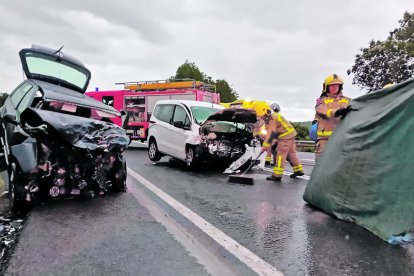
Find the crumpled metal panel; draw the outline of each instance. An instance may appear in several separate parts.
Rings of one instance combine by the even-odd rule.
[[[250,124],[254,124],[257,122],[257,118],[256,113],[254,110],[241,108],[227,108],[229,109],[224,109],[217,112],[207,118],[206,122],[213,121],[224,121],[236,123]]]
[[[21,121],[23,125],[28,125],[33,128],[33,132],[37,131],[37,135],[50,135],[55,136],[78,148],[93,150],[101,149],[106,150],[113,146],[122,147],[127,147],[129,143],[129,138],[126,134],[125,130],[112,123],[109,123],[87,118],[49,111],[30,108],[27,108],[21,115]],[[36,134],[31,133],[35,136]]]

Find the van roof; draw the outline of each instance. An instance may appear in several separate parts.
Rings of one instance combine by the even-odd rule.
[[[163,104],[183,104],[189,107],[195,106],[208,107],[213,107],[219,109],[224,109],[224,107],[219,105],[207,102],[199,101],[183,100],[176,99],[172,100],[159,100],[156,105]]]

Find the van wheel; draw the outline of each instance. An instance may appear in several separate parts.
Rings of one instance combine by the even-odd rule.
[[[150,160],[155,162],[159,161],[162,157],[162,155],[158,150],[157,144],[154,138],[149,141],[148,151],[148,155]]]
[[[195,168],[197,165],[197,161],[195,148],[191,146],[187,146],[186,151],[186,157],[185,161],[187,166],[191,168]]]

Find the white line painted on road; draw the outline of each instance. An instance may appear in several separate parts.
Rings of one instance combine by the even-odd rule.
[[[308,161],[315,162],[315,159],[299,159],[302,161]]]
[[[283,275],[282,273],[246,248],[204,219],[157,187],[149,181],[128,167],[128,173],[135,179],[163,200],[182,215],[188,219],[201,230],[232,254],[251,269],[260,275]]]
[[[135,185],[130,185],[128,189],[137,199],[141,205],[147,208],[152,217],[164,226],[167,230],[181,245],[185,247],[190,254],[197,259],[198,263],[204,266],[208,273],[212,275],[218,275],[235,276],[231,268],[227,266],[219,256],[214,255],[214,253],[209,251],[207,247],[200,242],[198,240],[195,236],[188,232],[184,227],[168,216],[164,210],[147,195],[145,193],[142,189]]]

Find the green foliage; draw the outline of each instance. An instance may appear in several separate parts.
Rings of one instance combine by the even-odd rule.
[[[402,82],[414,76],[414,13],[406,12],[403,17],[399,22],[400,26],[391,32],[385,41],[376,41],[372,40],[369,44],[369,47],[360,49],[360,53],[356,55],[355,64],[346,72],[354,75],[353,83],[370,91],[381,89],[385,85],[389,83],[397,83]]]
[[[297,135],[296,140],[306,141],[310,141],[309,134],[309,128],[308,123],[311,123],[309,122],[292,122],[292,124],[296,130],[297,131]]]
[[[180,65],[177,69],[175,76],[173,76],[169,79],[193,79],[197,81],[201,81],[207,84],[211,84],[216,86],[216,91],[220,94],[221,102],[231,102],[237,99],[238,95],[236,91],[230,86],[226,80],[222,79],[213,80],[212,77],[208,76],[197,67],[194,62],[190,62],[187,60],[184,64]]]

